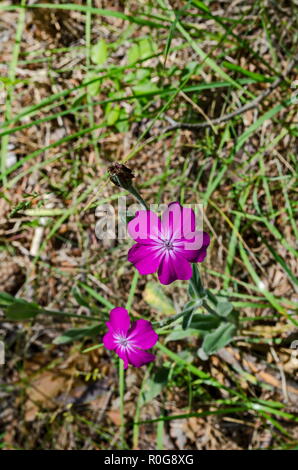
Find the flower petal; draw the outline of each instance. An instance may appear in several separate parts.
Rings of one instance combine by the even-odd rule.
[[[209,234],[205,232],[197,231],[192,239],[190,238],[178,240],[174,242],[175,251],[177,252],[190,262],[194,262],[201,261],[201,259],[199,260],[201,252],[204,251],[206,256],[206,249],[210,242],[210,238]]]
[[[140,367],[145,364],[146,364],[155,360],[155,355],[152,354],[145,351],[133,349],[127,352],[128,359],[131,364],[136,367]]]
[[[118,345],[115,350],[115,351],[120,358],[121,359],[123,360],[124,364],[124,369],[127,369],[129,361],[127,351],[127,349],[122,346]]]
[[[162,222],[162,232],[163,236],[167,239],[180,239],[187,236],[185,234],[192,234],[195,232],[196,220],[195,214],[192,208],[185,208],[181,206],[179,202],[174,202],[169,204],[167,209],[163,212],[161,220]]]
[[[130,322],[129,315],[126,309],[125,309],[121,307],[116,307],[110,311],[110,320],[106,324],[111,331],[121,333],[124,337],[126,334],[130,327]]]
[[[127,338],[138,348],[144,349],[148,349],[154,346],[158,340],[158,335],[154,330],[151,323],[148,320],[140,319],[133,323],[128,333]]]
[[[117,345],[114,339],[112,332],[109,331],[104,335],[103,339],[103,343],[106,348],[110,350],[114,350],[115,349]]]
[[[136,212],[136,216],[128,223],[128,232],[131,238],[140,243],[147,244],[151,244],[155,240],[159,240],[160,234],[161,222],[159,218],[155,213],[151,211],[142,210]]]
[[[166,254],[162,260],[158,270],[158,274],[159,280],[162,284],[167,285],[177,280],[189,280],[192,276],[192,268],[190,263],[182,256],[177,253],[171,254]]]
[[[128,261],[134,264],[140,273],[140,274],[145,275],[153,273],[157,270],[162,258],[161,252],[159,246],[148,246],[137,243],[131,247],[128,253]]]
[[[195,262],[203,262],[207,254],[207,250],[205,247],[201,249],[198,254],[194,261]]]

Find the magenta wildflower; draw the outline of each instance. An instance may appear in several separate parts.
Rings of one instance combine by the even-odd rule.
[[[143,210],[137,212],[135,218],[128,223],[128,230],[129,234],[137,243],[131,247],[128,253],[128,260],[133,263],[140,273],[140,274],[145,275],[158,271],[158,278],[161,283],[167,285],[178,279],[181,280],[189,280],[192,276],[192,268],[191,263],[202,262],[205,258],[210,239],[209,235],[205,232],[196,230],[196,223],[195,214],[192,209],[183,207],[177,202],[172,202],[163,213],[160,219],[155,212]]]
[[[106,323],[109,330],[102,339],[105,347],[110,350],[114,350],[119,357],[124,361],[124,368],[126,369],[129,363],[136,367],[140,367],[156,359],[154,355],[143,350],[153,347],[158,340],[158,336],[155,331],[154,331],[150,322],[146,320],[140,319],[134,322],[130,325],[130,320],[129,315],[126,309],[118,307],[111,310],[110,315],[110,321]]]

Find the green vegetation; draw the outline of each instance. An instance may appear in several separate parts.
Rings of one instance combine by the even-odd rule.
[[[298,291],[297,246],[297,140],[298,6],[293,2],[259,1],[245,2],[168,0],[119,2],[113,7],[107,1],[33,3],[9,0],[0,4],[1,47],[0,58],[1,159],[0,240],[0,340],[5,342],[6,364],[0,367],[0,449],[213,449],[293,449],[298,447],[298,412],[297,361],[293,344],[298,338],[297,295]],[[111,185],[107,177],[107,167],[117,160],[133,170],[137,187],[146,201],[157,204],[180,200],[181,204],[202,203],[204,207],[204,228],[212,237],[206,260],[199,267],[204,286],[209,290],[208,305],[197,305],[194,291],[188,293],[182,280],[160,289],[155,275],[140,276],[127,260],[128,239],[98,240],[94,231],[102,204],[112,204],[117,214],[118,196],[126,196],[131,204],[135,202],[126,191]],[[157,360],[146,368],[123,370],[122,364],[100,344],[112,306],[125,306],[133,318],[148,318],[156,327],[160,338],[154,350]],[[184,318],[171,323],[164,319],[180,313],[187,301],[193,302]]]

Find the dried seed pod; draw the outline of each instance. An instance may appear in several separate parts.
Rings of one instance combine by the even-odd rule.
[[[134,178],[134,175],[131,169],[122,164],[116,162],[109,166],[108,171],[110,178],[110,179],[116,186],[121,187],[125,189],[129,189],[132,183],[132,179]]]

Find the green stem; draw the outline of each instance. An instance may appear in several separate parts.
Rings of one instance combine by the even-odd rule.
[[[12,116],[12,103],[13,99],[16,73],[17,66],[20,50],[22,35],[25,23],[26,4],[26,0],[21,0],[21,8],[16,29],[15,41],[12,53],[12,56],[9,68],[8,75],[9,82],[7,88],[6,109],[4,115],[4,121],[9,121]],[[4,135],[1,139],[0,151],[1,165],[0,171],[2,178],[3,185],[6,185],[7,180],[6,175],[6,168],[7,156],[9,140],[9,135]]]
[[[167,326],[172,323],[178,319],[182,317],[186,314],[190,312],[194,309],[194,305],[192,305],[192,306],[183,310],[183,311],[176,314],[166,319],[159,322],[153,322],[152,326],[162,328],[166,326]],[[198,306],[200,306],[199,304]]]
[[[213,293],[209,290],[206,291],[208,299],[215,305],[217,304],[217,299],[215,295],[213,295]]]
[[[130,185],[129,189],[127,190],[131,193],[130,194],[134,196],[146,210],[149,210],[149,206],[147,204],[141,196],[134,186]]]
[[[185,311],[180,312],[166,319],[159,322],[154,322],[152,323],[153,327],[157,327],[162,328],[170,324],[175,321],[181,317],[185,314]]]
[[[160,416],[161,420],[157,423],[157,435],[156,439],[157,443],[156,446],[156,450],[164,450],[163,442],[164,428],[164,424],[163,415]]]
[[[206,292],[203,286],[198,268],[196,264],[193,264],[193,274],[190,280],[190,283],[194,291],[198,296],[200,298],[205,297],[206,293]]]
[[[203,307],[210,313],[214,316],[218,316],[217,317],[219,316],[215,310],[210,307],[208,303],[204,300],[203,301]]]
[[[138,397],[136,409],[134,418],[133,429],[133,450],[137,450],[139,446],[139,425],[141,409],[143,398],[143,390],[146,382],[149,376],[149,373],[147,368],[142,381],[142,382]]]
[[[87,4],[88,10],[86,13],[85,30],[86,56],[86,62],[87,72],[89,73],[91,62],[90,58],[91,50],[91,24],[92,26],[91,18],[92,0],[87,0]],[[90,127],[93,127],[95,122],[94,117],[93,97],[89,93],[88,87],[86,87],[87,99],[88,108],[89,120]],[[96,139],[96,136],[94,132],[91,133],[92,141],[97,159],[99,162],[99,152]]]
[[[124,410],[124,388],[125,390],[124,381],[124,364],[123,360],[119,358],[119,386],[120,406],[120,415],[121,419],[120,430],[120,437],[122,448],[124,448],[125,444],[125,431]]]
[[[202,305],[202,301],[198,299],[202,299],[209,293],[204,289],[200,276],[199,271],[196,265],[193,263],[193,274],[190,280],[192,287],[198,298],[197,304],[185,309],[181,312],[178,313],[166,319],[159,322],[154,322],[152,326],[162,328],[167,326],[192,311],[196,308],[200,307]],[[203,302],[204,307],[209,311],[211,310],[206,302]]]

